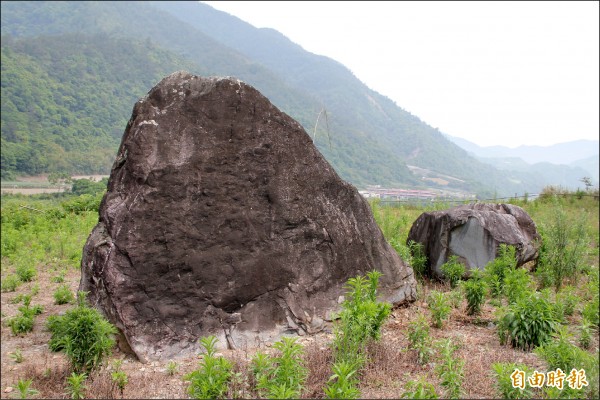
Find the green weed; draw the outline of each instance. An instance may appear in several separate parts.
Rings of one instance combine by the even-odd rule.
[[[420,313],[414,320],[409,323],[407,331],[407,335],[409,342],[409,349],[416,350],[417,354],[417,360],[419,364],[424,364],[428,362],[433,352],[431,344],[431,339],[429,335],[429,325],[424,315]]]
[[[39,394],[39,391],[31,387],[33,380],[31,379],[25,380],[19,379],[16,386],[17,391],[10,396],[18,399],[27,399],[31,397]]]
[[[51,333],[49,347],[51,351],[64,351],[76,372],[88,371],[99,365],[103,358],[110,353],[115,343],[114,336],[117,332],[116,328],[111,324],[96,310],[88,307],[85,303],[85,292],[78,292],[78,305],[61,316],[50,316],[47,320],[47,326]]]
[[[549,341],[555,330],[556,325],[551,304],[542,296],[536,293],[521,299],[509,306],[507,313],[502,316],[498,329],[506,329],[506,338],[510,339],[511,346],[525,350],[542,345]]]
[[[85,399],[84,392],[86,388],[84,383],[87,378],[87,374],[83,373],[79,374],[73,372],[67,379],[67,392],[71,399]]]
[[[500,399],[501,398],[506,399],[524,399],[533,398],[533,392],[528,384],[526,380],[529,375],[531,375],[531,370],[526,366],[522,364],[508,363],[495,363],[491,365],[495,378],[495,387]],[[511,377],[517,370],[524,372],[523,378],[524,388],[513,386],[514,381]]]
[[[184,376],[184,380],[190,381],[187,391],[190,396],[195,399],[214,398],[222,398],[226,396],[227,392],[227,385],[232,373],[232,363],[228,360],[221,356],[215,357],[216,352],[215,347],[217,340],[215,336],[208,336],[200,339],[201,346],[205,348],[205,353],[200,363],[200,368]]]
[[[332,366],[333,374],[329,379],[326,387],[324,391],[326,398],[333,399],[356,399],[360,397],[360,392],[357,387],[358,383],[356,376],[357,369],[356,366],[346,361],[339,361]]]
[[[63,284],[57,288],[53,295],[56,304],[60,305],[70,303],[74,301],[75,299],[73,293],[68,286],[69,285]]]
[[[442,328],[444,320],[449,316],[451,309],[450,305],[449,305],[444,293],[434,290],[432,290],[429,295],[427,300],[429,308],[431,312],[433,321],[433,325],[437,328]]]
[[[439,397],[435,391],[434,386],[430,383],[426,381],[424,377],[420,377],[417,381],[412,380],[407,382],[405,386],[405,391],[401,397],[409,399],[438,399]]]
[[[485,295],[487,287],[486,282],[482,279],[478,270],[474,270],[471,274],[471,278],[469,280],[462,282],[462,288],[465,294],[467,302],[467,314],[471,315],[475,315],[479,313],[483,304],[485,300]]]
[[[452,255],[447,262],[443,264],[440,268],[445,277],[447,278],[450,284],[451,288],[455,288],[459,282],[460,282],[466,271],[465,267],[462,263],[458,261],[458,257],[456,255]]]

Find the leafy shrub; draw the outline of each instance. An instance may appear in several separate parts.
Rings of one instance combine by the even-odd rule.
[[[83,373],[79,374],[72,372],[71,376],[67,377],[67,391],[71,399],[85,399],[84,392],[86,388],[84,383],[87,378],[87,374]]]
[[[475,270],[471,273],[471,278],[462,284],[463,288],[467,302],[467,313],[470,315],[475,315],[479,313],[481,309],[481,307],[485,300],[485,295],[487,287],[486,283],[481,277],[479,271]]]
[[[333,374],[329,379],[324,392],[327,398],[332,399],[356,399],[360,397],[360,392],[357,387],[358,381],[356,378],[356,373],[357,371],[356,366],[346,361],[338,361],[332,366]]]
[[[588,320],[591,324],[597,327],[599,326],[599,306],[600,308],[599,296],[596,294],[592,301],[587,302],[584,306],[581,313],[584,319]]]
[[[336,361],[345,360],[360,366],[364,348],[369,339],[379,340],[381,334],[380,329],[391,311],[391,304],[377,301],[377,290],[379,279],[382,274],[377,271],[372,271],[367,274],[368,279],[362,276],[349,279],[346,286],[349,299],[342,302],[342,309],[339,315],[340,320],[336,328],[333,345]]]
[[[31,379],[25,380],[19,379],[16,386],[17,391],[11,395],[14,398],[26,399],[39,394],[39,391],[31,387],[33,380]]]
[[[427,271],[427,262],[428,262],[426,254],[425,255],[423,244],[415,242],[411,240],[407,243],[410,250],[411,258],[411,262],[410,264],[417,278],[422,279],[426,275]]]
[[[511,376],[517,369],[521,371],[525,372],[525,380],[531,374],[531,370],[526,366],[522,364],[508,363],[495,363],[491,365],[496,380],[495,385],[499,398],[508,399],[522,399],[533,398],[533,392],[529,386],[525,385],[524,390],[519,387],[514,387]]]
[[[443,325],[443,321],[450,315],[451,308],[446,299],[444,293],[432,289],[428,297],[428,306],[431,311],[434,324],[435,328],[441,328]]]
[[[509,303],[509,304],[514,303],[518,300],[529,295],[531,293],[533,285],[531,278],[525,269],[520,268],[506,270],[505,273],[503,287],[503,291]]]
[[[70,213],[79,214],[90,211],[98,212],[100,204],[103,197],[103,193],[98,193],[96,194],[82,194],[77,197],[64,202],[61,204],[64,210]]]
[[[426,381],[424,377],[420,377],[417,381],[412,380],[407,382],[405,387],[406,391],[402,394],[402,398],[415,399],[437,399],[439,398],[435,391],[434,386],[430,383]]]
[[[127,374],[123,371],[119,369],[111,373],[111,376],[112,380],[119,390],[121,394],[121,397],[123,397],[123,393],[124,389],[128,382],[128,378]]]
[[[417,351],[417,360],[419,364],[424,364],[428,362],[433,352],[431,345],[431,339],[429,335],[429,325],[423,314],[419,314],[415,320],[411,321],[408,325],[408,330],[407,334],[409,342],[409,348]]]
[[[509,339],[512,346],[525,350],[542,345],[550,340],[556,325],[551,304],[543,297],[536,293],[518,300],[517,302],[510,305],[506,314],[502,316],[499,324],[498,329],[505,329],[506,337]]]
[[[70,303],[74,301],[75,300],[74,296],[72,292],[69,288],[68,285],[60,285],[54,293],[53,296],[56,304],[60,305]]]
[[[78,305],[61,316],[50,316],[47,321],[47,326],[51,333],[49,347],[51,351],[64,351],[73,367],[77,371],[88,371],[96,367],[106,355],[110,354],[115,342],[114,336],[117,332],[116,328],[105,319],[97,310],[87,307],[85,303],[85,292],[78,292]]]
[[[216,337],[212,336],[208,336],[200,339],[200,343],[206,352],[203,358],[200,362],[200,369],[194,371],[184,376],[184,380],[191,382],[187,390],[190,396],[195,399],[216,398],[223,398],[227,392],[227,385],[232,373],[232,363],[228,360],[221,356],[215,358],[215,345],[217,341]]]
[[[263,353],[258,353],[253,360],[254,371],[258,389],[261,395],[265,394],[270,398],[299,398],[305,381],[307,377],[308,371],[304,365],[301,357],[303,349],[301,345],[297,343],[297,338],[292,338],[284,337],[272,346],[279,351],[279,355],[275,357],[268,356]]]
[[[436,372],[440,378],[441,384],[446,390],[446,398],[457,399],[461,397],[461,388],[464,372],[463,372],[465,361],[454,356],[457,346],[453,344],[450,339],[442,340],[439,346],[440,349],[441,359],[440,363],[436,366]]]
[[[555,340],[551,340],[535,349],[534,352],[542,358],[548,363],[548,367],[553,370],[559,368],[564,371],[570,371],[574,368],[579,369],[584,365],[588,363],[591,356],[589,353],[570,343],[569,339],[571,336],[568,332],[566,327],[559,327],[555,336]]]
[[[484,274],[485,280],[489,286],[491,291],[491,295],[495,297],[503,293],[504,282],[504,278],[507,272],[516,268],[516,251],[514,246],[504,244],[500,244],[498,251],[498,256],[487,264],[484,269]]]
[[[16,267],[16,273],[21,281],[24,282],[29,282],[33,280],[37,273],[36,269],[33,266],[25,264],[21,264]]]
[[[555,220],[546,225],[540,226],[539,230],[542,237],[543,244],[540,249],[539,263],[545,267],[550,269],[553,283],[556,291],[558,292],[562,286],[564,280],[568,277],[575,283],[580,262],[585,259],[587,239],[585,229],[587,218],[587,213],[582,213],[577,221],[569,221],[567,215],[560,204],[556,203],[553,215]]]
[[[455,288],[460,280],[461,280],[466,271],[466,269],[464,265],[458,261],[458,257],[456,255],[452,255],[447,262],[443,264],[440,268],[445,277],[447,278],[451,286],[451,288]]]
[[[2,279],[1,286],[1,291],[4,292],[14,292],[21,282],[21,280],[18,275],[11,274]]]
[[[580,328],[580,330],[579,343],[582,348],[587,349],[590,347],[591,343],[591,324],[585,319],[584,319]]]
[[[564,305],[564,314],[569,316],[574,314],[575,309],[576,305],[580,302],[580,298],[576,295],[574,286],[565,286],[558,294],[556,300],[557,304],[559,302]]]
[[[30,308],[30,304],[31,296],[25,296],[23,302],[24,300],[24,305],[18,308],[19,314],[16,316],[7,320],[7,324],[10,326],[11,330],[14,335],[18,335],[29,332],[33,330],[34,322],[34,317],[42,313],[43,309],[41,305],[36,305]]]
[[[462,302],[463,296],[462,289],[460,286],[445,294],[448,300],[448,301],[452,308],[459,308]]]

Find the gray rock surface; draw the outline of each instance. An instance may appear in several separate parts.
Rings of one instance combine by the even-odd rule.
[[[277,109],[253,87],[232,78],[203,78],[179,71],[165,78],[136,104],[126,128],[101,206],[99,220],[84,248],[80,289],[90,292],[88,298],[123,332],[123,341],[142,361],[172,358],[198,352],[198,338],[213,333],[230,346],[251,346],[275,340],[283,333],[308,334],[324,329],[332,311],[340,308],[337,301],[348,278],[376,269],[382,272],[380,296],[396,305],[416,299],[416,283],[412,271],[386,242],[367,203],[353,186],[341,180],[315,147],[309,136],[297,122]]]
[[[535,224],[529,215],[520,207],[509,204],[500,204],[479,203],[459,206],[447,210],[423,213],[419,216],[410,229],[407,242],[412,241],[422,244],[428,260],[431,275],[441,278],[443,275],[440,268],[452,255],[457,255],[459,259],[469,270],[473,268],[483,269],[488,262],[497,257],[499,244],[506,244],[515,246],[517,251],[517,265],[522,265],[527,262],[537,260],[538,254],[540,237]]]

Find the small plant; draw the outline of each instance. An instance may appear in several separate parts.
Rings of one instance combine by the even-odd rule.
[[[30,308],[30,304],[31,296],[24,296],[23,300],[24,304],[18,308],[20,314],[8,320],[7,323],[11,328],[12,334],[17,335],[23,334],[33,330],[34,322],[34,317],[42,313],[43,309],[41,305],[36,305]]]
[[[555,340],[549,341],[543,345],[535,349],[535,353],[537,354],[547,362],[550,369],[555,369],[559,368],[564,371],[570,371],[574,368],[579,369],[584,365],[591,356],[585,351],[570,343],[570,335],[566,327],[562,326],[557,329],[555,336]]]
[[[431,339],[429,335],[429,325],[425,317],[421,313],[417,318],[409,323],[407,335],[409,340],[409,348],[417,351],[417,360],[419,364],[424,364],[428,362],[433,352],[431,345]]]
[[[302,362],[302,346],[296,342],[297,338],[292,338],[284,337],[272,346],[279,351],[279,355],[275,357],[271,357],[262,353],[257,353],[253,359],[252,363],[258,390],[260,394],[270,398],[299,398],[308,373]]]
[[[521,299],[509,306],[507,313],[502,316],[498,328],[507,330],[506,337],[509,338],[512,346],[525,350],[542,345],[550,340],[556,325],[551,304],[542,296],[536,293]]]
[[[531,293],[533,284],[531,278],[525,269],[521,268],[517,268],[515,269],[509,269],[505,272],[503,288],[503,291],[507,299],[509,304],[515,303],[518,300],[525,297]]]
[[[454,354],[457,348],[450,339],[445,339],[439,345],[441,360],[436,368],[436,372],[441,380],[441,384],[446,390],[446,398],[451,398],[456,399],[461,397],[461,387],[464,374],[463,370],[465,361],[459,358],[455,358]]]
[[[339,361],[334,364],[332,368],[333,370],[333,374],[329,379],[324,392],[327,398],[332,399],[356,399],[360,397],[360,392],[357,387],[358,381],[355,376],[357,371],[356,367],[346,361]]]
[[[178,370],[179,366],[178,366],[177,362],[170,360],[172,361],[169,361],[166,367],[166,371],[168,375],[172,376],[176,374]]]
[[[233,364],[222,356],[215,357],[216,352],[215,347],[217,340],[215,336],[208,336],[200,339],[200,345],[205,348],[205,353],[200,363],[200,368],[184,376],[184,380],[191,382],[187,390],[191,397],[196,399],[213,398],[223,398],[227,392],[227,385],[232,373]]]
[[[487,264],[484,269],[484,274],[485,280],[489,286],[491,291],[491,295],[495,297],[502,294],[504,285],[504,278],[507,271],[512,270],[516,268],[516,250],[514,246],[504,244],[500,244],[498,251],[498,256]]]
[[[24,282],[29,282],[33,280],[33,279],[36,275],[36,271],[35,267],[26,265],[25,264],[21,264],[16,267],[16,273],[21,281]]]
[[[435,391],[434,386],[430,383],[426,381],[424,377],[420,377],[418,381],[408,381],[405,387],[406,391],[402,394],[402,398],[413,399],[437,399],[439,398]]]
[[[564,305],[564,315],[570,316],[574,314],[575,309],[577,305],[580,301],[580,298],[576,295],[574,286],[566,286],[561,290],[557,296],[556,301]]]
[[[588,350],[591,344],[591,324],[585,319],[583,319],[580,329],[579,343],[581,347]]]
[[[340,321],[336,328],[333,346],[336,361],[344,360],[361,366],[365,346],[368,340],[378,340],[380,336],[380,329],[391,311],[391,304],[377,301],[377,293],[378,281],[382,274],[377,271],[367,272],[367,278],[360,276],[349,279],[346,287],[349,291],[347,300],[342,303],[342,309],[339,316]]]
[[[12,354],[11,352],[11,357],[15,363],[19,363],[23,362],[24,358],[21,349],[17,348]]]
[[[455,288],[465,274],[466,270],[464,265],[458,261],[458,257],[456,255],[452,255],[447,262],[443,264],[440,268],[445,277],[447,278],[450,284],[451,288]]]
[[[447,293],[446,294],[449,303],[452,307],[453,308],[458,309],[460,306],[462,302],[463,298],[463,294],[460,286]]]
[[[527,379],[527,376],[531,374],[530,368],[522,364],[506,363],[492,363],[492,369],[496,380],[495,384],[497,392],[500,398],[507,399],[522,399],[533,398],[533,393],[530,387],[526,384],[523,389],[513,386],[513,381],[511,377],[513,373],[518,370],[525,373],[523,380]]]
[[[123,371],[119,369],[111,373],[111,377],[113,382],[117,387],[120,392],[122,398],[124,389],[128,382],[128,378],[127,374]]]
[[[484,280],[482,279],[480,274],[478,270],[473,270],[471,276],[471,278],[463,283],[463,290],[465,294],[467,301],[467,314],[471,315],[475,315],[479,313],[481,309],[482,304],[484,303],[487,286]]]
[[[87,374],[83,373],[79,374],[72,372],[71,376],[67,377],[67,392],[71,399],[84,399],[84,392],[87,387],[83,384],[87,378]]]
[[[443,322],[450,314],[451,308],[446,299],[444,293],[432,289],[428,297],[428,306],[431,311],[434,324],[435,328],[442,328]]]
[[[65,277],[64,271],[58,274],[60,275],[57,275],[51,278],[51,281],[55,283],[64,283]]]
[[[40,393],[39,391],[31,387],[33,380],[31,379],[25,380],[19,379],[16,386],[17,390],[11,397],[21,399],[27,399]]]
[[[427,272],[427,257],[424,251],[423,244],[415,242],[411,240],[407,242],[410,250],[411,258],[411,262],[410,264],[413,269],[415,276],[419,279],[423,279],[423,278]]]
[[[31,296],[34,296],[38,294],[40,290],[40,288],[39,284],[36,283],[31,289]]]
[[[56,304],[60,305],[69,303],[74,302],[75,298],[72,292],[69,288],[68,285],[60,285],[56,290],[53,295]]]
[[[17,275],[11,274],[2,279],[1,284],[1,291],[4,292],[14,292],[16,289],[21,283],[21,279]]]
[[[554,213],[554,220],[548,224],[540,227],[540,231],[544,244],[540,249],[539,263],[542,265],[550,268],[553,281],[556,293],[560,290],[565,279],[570,278],[574,284],[581,260],[585,259],[587,238],[585,230],[586,222],[588,217],[586,213],[582,213],[577,221],[570,221],[567,216],[561,205],[556,202]]]
[[[96,310],[88,307],[85,303],[85,292],[78,292],[77,306],[61,316],[49,316],[47,322],[47,326],[51,333],[49,347],[51,351],[64,351],[76,372],[86,372],[96,367],[111,351],[115,343],[114,336],[117,332],[115,327],[111,324]]]
[[[583,318],[589,321],[590,324],[597,327],[599,326],[599,306],[600,308],[599,297],[597,292],[593,299],[585,304],[581,312]]]

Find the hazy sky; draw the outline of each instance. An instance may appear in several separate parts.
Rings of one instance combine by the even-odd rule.
[[[393,100],[398,105],[444,133],[464,138],[480,145],[504,144],[513,147],[523,144],[547,145],[579,139],[599,139],[599,16],[599,1],[573,2],[433,2],[429,1],[407,2],[251,1],[205,1],[211,6],[235,16],[257,27],[274,28],[308,51],[335,59],[345,65],[366,85]]]

